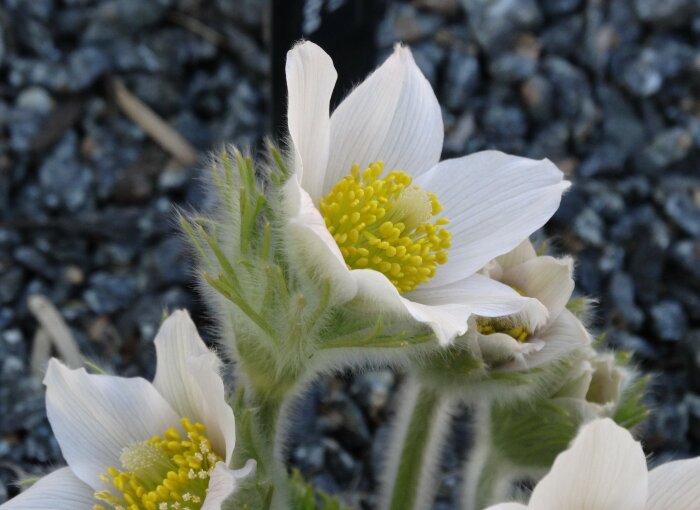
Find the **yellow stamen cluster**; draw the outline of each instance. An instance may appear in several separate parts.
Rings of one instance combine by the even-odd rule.
[[[347,265],[352,269],[372,269],[383,273],[401,293],[411,291],[434,276],[438,265],[446,263],[451,242],[451,233],[444,227],[449,221],[445,218],[432,219],[443,209],[435,195],[412,185],[412,177],[401,171],[395,170],[380,178],[384,168],[383,162],[376,162],[360,173],[358,164],[352,167],[351,173],[338,182],[327,196],[320,201],[320,210],[329,231],[338,245]]]
[[[480,318],[477,322],[477,328],[480,333],[486,335],[496,333],[502,333],[510,336],[520,342],[525,342],[532,333],[524,326],[513,326],[512,324],[500,323],[497,320],[485,318]]]
[[[217,462],[223,461],[213,450],[210,442],[206,435],[206,428],[200,423],[193,423],[184,417],[181,422],[186,434],[186,439],[174,428],[166,430],[162,437],[157,436],[145,442],[136,444],[124,449],[120,458],[123,471],[110,466],[101,479],[115,488],[96,493],[95,496],[102,504],[93,505],[93,510],[106,510],[110,508],[116,510],[200,510],[206,497],[211,473]]]

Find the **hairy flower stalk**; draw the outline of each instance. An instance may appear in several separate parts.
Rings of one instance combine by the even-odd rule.
[[[409,376],[397,400],[401,404],[393,423],[391,442],[388,455],[384,462],[379,509],[386,510],[428,509],[432,507],[433,499],[438,486],[437,477],[440,456],[435,453],[441,451],[448,432],[451,416],[447,399],[439,393],[428,387],[422,387],[415,378]]]

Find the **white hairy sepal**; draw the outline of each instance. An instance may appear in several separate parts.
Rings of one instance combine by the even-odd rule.
[[[453,406],[448,398],[424,386],[413,376],[408,377],[397,398],[399,408],[392,420],[392,427],[389,448],[381,465],[380,510],[430,510],[433,506],[434,498],[439,485],[439,462],[449,431]]]

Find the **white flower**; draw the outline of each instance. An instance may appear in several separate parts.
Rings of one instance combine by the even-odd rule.
[[[222,502],[236,489],[237,481],[251,473],[255,466],[253,460],[237,472],[229,469],[235,443],[235,422],[232,410],[226,402],[223,382],[219,374],[220,362],[216,355],[206,348],[187,312],[178,310],[164,322],[156,338],[157,368],[153,384],[143,379],[89,374],[83,369],[71,370],[55,360],[50,361],[45,379],[47,415],[68,467],[60,469],[44,477],[29,489],[0,507],[4,510],[185,510],[220,510]]]
[[[293,149],[295,177],[287,185],[286,194],[291,219],[288,232],[301,251],[300,255],[314,262],[320,273],[332,281],[334,290],[344,298],[359,297],[429,324],[443,345],[465,332],[469,315],[498,316],[512,314],[530,305],[533,323],[546,318],[546,310],[534,301],[521,297],[514,290],[475,273],[490,260],[510,250],[549,219],[559,205],[562,192],[569,186],[560,172],[549,160],[535,161],[490,150],[439,163],[444,134],[440,108],[431,87],[414,62],[410,50],[398,45],[390,58],[347,96],[330,116],[328,107],[337,76],[330,57],[314,43],[302,42],[288,52],[286,70],[289,97],[288,124]]]
[[[570,448],[558,456],[549,472],[536,486],[527,505],[515,503],[504,503],[493,506],[486,510],[694,510],[700,507],[700,458],[676,461],[664,464],[648,472],[644,453],[639,443],[634,440],[629,432],[608,418],[594,421],[583,427]]]
[[[478,350],[486,362],[493,366],[507,364],[501,368],[508,369],[533,368],[565,357],[576,349],[582,349],[590,344],[590,337],[582,324],[566,307],[574,288],[572,259],[568,257],[559,259],[549,256],[538,256],[530,241],[526,240],[509,253],[498,257],[482,270],[484,274],[512,288],[524,296],[535,299],[547,308],[547,320],[539,324],[533,322],[533,316],[526,311],[509,317],[489,318],[478,318],[473,332]]]

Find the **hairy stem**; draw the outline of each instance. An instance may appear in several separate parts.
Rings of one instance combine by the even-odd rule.
[[[435,473],[439,466],[439,461],[446,430],[449,424],[448,401],[433,389],[422,385],[415,379],[409,378],[400,398],[401,410],[395,417],[392,443],[384,470],[385,476],[382,484],[380,510],[418,510],[431,508],[436,488]]]
[[[460,510],[481,510],[492,504],[502,501],[507,497],[510,484],[509,472],[506,465],[492,443],[490,432],[490,409],[486,406],[479,406],[476,411],[476,417],[474,431],[474,445],[464,468]]]
[[[253,444],[248,446],[248,453],[255,455],[257,463],[257,479],[266,487],[271,487],[271,500],[265,508],[272,510],[289,510],[289,498],[288,475],[283,461],[282,452],[283,431],[279,423],[284,408],[283,401],[278,399],[273,399],[268,395],[256,395],[252,394],[246,406],[253,411],[249,429],[251,436],[250,440]]]

